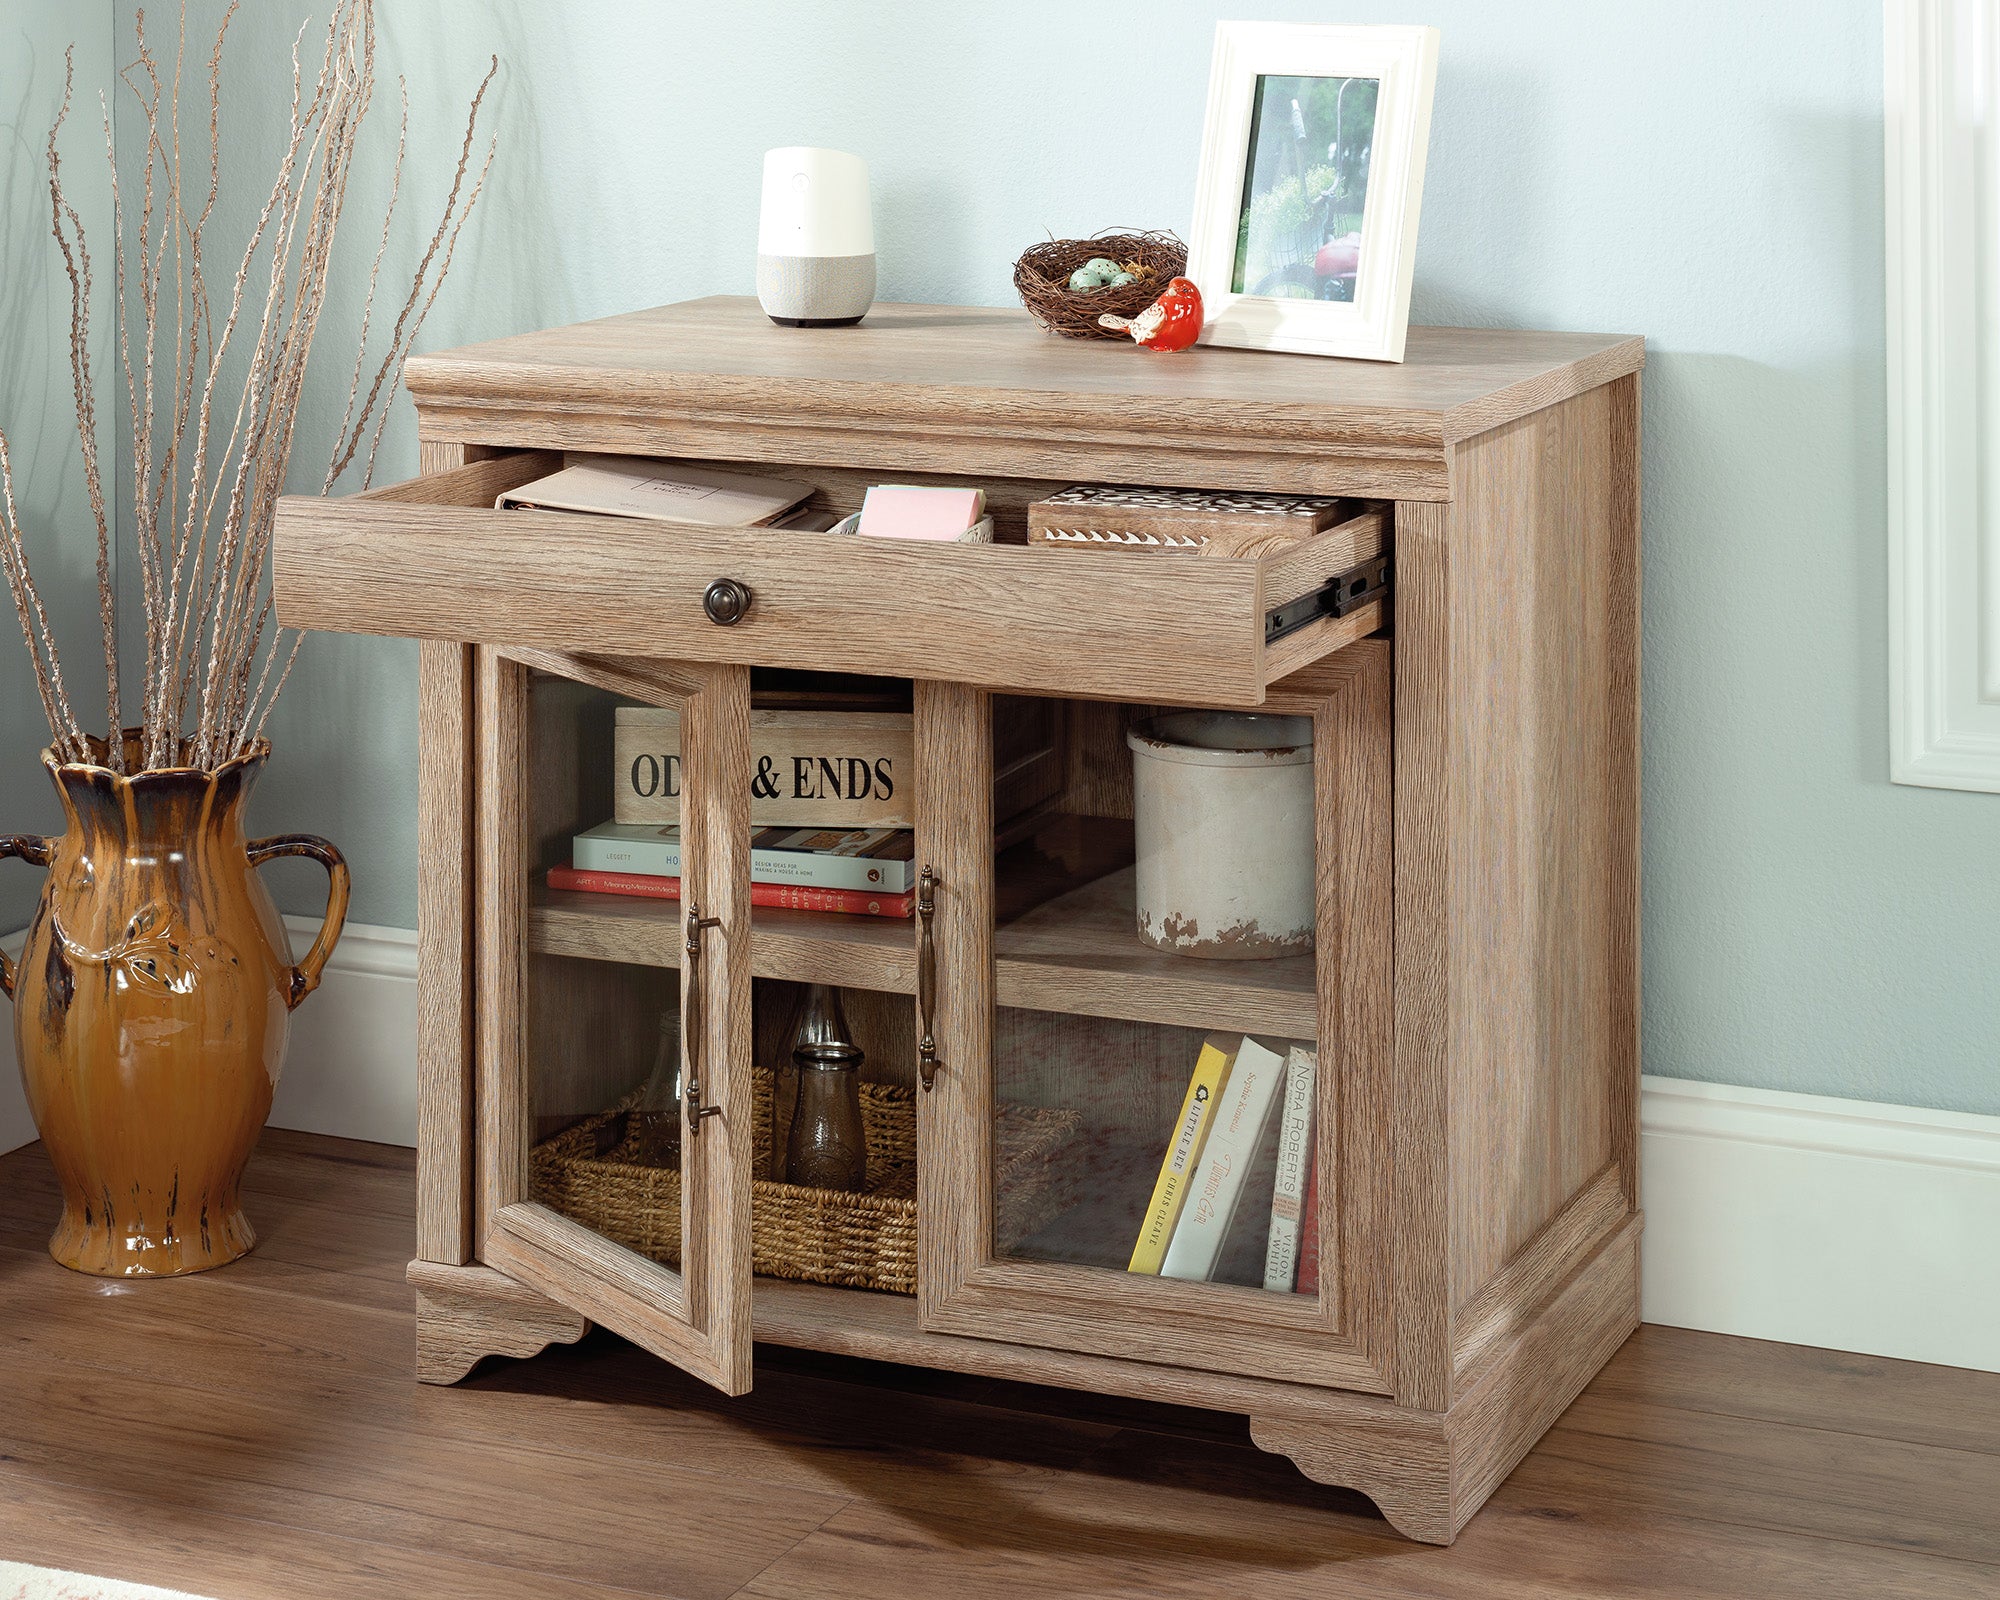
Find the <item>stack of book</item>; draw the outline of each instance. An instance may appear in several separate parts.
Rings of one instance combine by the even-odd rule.
[[[1224,1265],[1262,1244],[1262,1285],[1268,1291],[1317,1295],[1319,1285],[1314,1124],[1316,1050],[1294,1043],[1283,1054],[1254,1038],[1210,1035],[1199,1053],[1129,1264],[1129,1271],[1199,1281],[1236,1278]],[[1269,1207],[1248,1204],[1245,1197],[1269,1194]]]
[[[908,918],[914,911],[913,834],[907,829],[828,829],[762,828],[751,834],[752,906]],[[548,869],[549,888],[675,900],[680,899],[681,843],[679,827],[609,822],[573,836],[571,866]]]

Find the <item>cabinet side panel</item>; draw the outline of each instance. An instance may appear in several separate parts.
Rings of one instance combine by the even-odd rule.
[[[1623,633],[1631,602],[1614,593],[1632,520],[1619,514],[1613,480],[1614,392],[1602,387],[1455,447],[1451,585],[1450,890],[1451,1120],[1453,1306],[1462,1308],[1611,1159],[1613,1115],[1629,1115],[1633,1042],[1622,1033],[1631,1014],[1633,898],[1631,678]]]
[[[527,768],[527,669],[483,648],[475,654],[476,879],[477,884],[476,955],[478,1010],[477,1028],[474,1253],[478,1256],[497,1212],[529,1197],[529,1090],[524,1023],[523,952],[525,945],[527,857],[522,775]]]
[[[466,989],[473,976],[469,889],[472,834],[470,823],[471,650],[456,643],[426,640],[420,644],[419,689],[418,1177],[417,1256],[428,1261],[460,1266],[471,1260],[472,1114],[472,1015]]]
[[[471,869],[474,848],[471,807],[473,653],[455,642],[425,640],[420,644],[419,695],[418,1191],[417,1257],[432,1262],[459,1266],[471,1260],[473,1164],[473,967]],[[420,475],[442,474],[492,453],[483,447],[433,441],[420,445]]]
[[[1610,384],[1610,604],[1609,635],[1610,799],[1608,868],[1614,901],[1611,937],[1611,1008],[1608,1039],[1612,1080],[1610,1145],[1621,1175],[1627,1207],[1638,1208],[1640,1144],[1641,908],[1640,904],[1642,775],[1641,750],[1641,375],[1635,372]]]

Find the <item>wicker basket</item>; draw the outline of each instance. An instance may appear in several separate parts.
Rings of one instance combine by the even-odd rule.
[[[914,1294],[917,1286],[916,1121],[914,1092],[893,1085],[860,1085],[870,1190],[857,1194],[800,1187],[769,1180],[775,1085],[770,1071],[754,1071],[752,1219],[752,1270],[765,1276]],[[573,1126],[536,1147],[533,1159],[533,1195],[536,1200],[630,1250],[675,1267],[679,1265],[681,1210],[680,1173],[633,1161],[635,1134],[627,1123],[636,1095],[611,1111]],[[1060,1209],[1061,1152],[1077,1128],[1077,1113],[1002,1103],[996,1123],[996,1237],[1004,1245],[1036,1230]]]
[[[1106,231],[1085,240],[1049,240],[1029,247],[1015,263],[1013,282],[1026,308],[1049,330],[1073,338],[1129,339],[1128,333],[1102,327],[1097,319],[1103,312],[1132,318],[1158,298],[1170,279],[1185,272],[1188,250],[1171,231],[1140,232]],[[1153,269],[1152,275],[1122,288],[1104,287],[1084,292],[1068,289],[1069,275],[1097,256],[1123,263],[1136,260]]]

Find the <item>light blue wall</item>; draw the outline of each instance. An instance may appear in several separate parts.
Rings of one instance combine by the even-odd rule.
[[[50,234],[44,153],[49,126],[61,100],[64,47],[76,43],[78,81],[91,90],[109,78],[111,25],[108,5],[80,9],[78,16],[43,0],[0,0],[0,428],[8,437],[20,514],[38,583],[70,665],[67,676],[80,711],[100,703],[103,681],[95,607],[95,534],[83,483],[69,379],[70,291]],[[51,831],[61,826],[60,808],[35,756],[50,736],[26,651],[0,588],[0,833]],[[0,1153],[34,1137],[12,1058],[12,1016],[0,1001]],[[99,144],[96,159],[66,166],[66,184],[87,226],[110,222],[109,181]],[[13,861],[0,863],[0,933],[27,922],[42,880],[40,872]],[[100,327],[94,340],[100,358],[107,348]],[[95,125],[88,108],[71,122]]]
[[[78,92],[69,127],[84,132],[83,159],[65,161],[65,183],[86,227],[110,226],[110,189],[95,105],[96,88],[111,75],[111,21],[108,6],[69,8],[35,0],[0,0],[0,429],[8,436],[18,505],[33,567],[64,653],[72,699],[89,728],[103,722],[101,647],[96,615],[95,531],[83,482],[69,369],[70,289],[50,230],[45,146],[62,94],[65,47],[75,43]],[[4,589],[0,589],[0,833],[47,831],[61,826],[60,808],[36,757],[50,736],[27,654]],[[40,887],[40,873],[16,862],[0,863],[0,932],[26,923]],[[109,351],[101,319],[92,339],[99,360]],[[102,469],[110,475],[115,465],[107,453]]]
[[[1646,1064],[1658,1074],[2000,1112],[2000,799],[1890,787],[1886,782],[1880,0],[1748,9],[1716,0],[1519,4],[1373,2],[1361,11],[1267,4],[1263,17],[1437,22],[1445,34],[1414,302],[1418,321],[1642,332],[1652,341],[1646,384]],[[821,142],[860,151],[873,165],[884,298],[1007,304],[1009,262],[1027,241],[1119,223],[1187,228],[1214,9],[1174,0],[1132,11],[1064,5],[483,3],[383,3],[384,67],[412,75],[413,153],[428,195],[456,139],[457,105],[486,52],[501,53],[501,166],[425,342],[432,347],[751,285],[758,161],[767,145]],[[413,652],[407,645],[315,639],[278,719],[279,760],[259,808],[267,825],[330,833],[356,860],[356,916],[406,924],[414,915]],[[228,115],[249,169],[280,106],[270,89],[295,6],[259,6],[246,18]],[[415,447],[402,424],[384,470],[410,471]],[[317,884],[287,885],[295,909],[316,906]],[[247,189],[224,221],[242,225]]]

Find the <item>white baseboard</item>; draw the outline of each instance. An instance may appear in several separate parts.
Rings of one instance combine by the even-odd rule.
[[[294,1013],[286,1063],[273,1103],[271,1126],[409,1146],[416,1143],[416,931],[376,925],[348,924],[318,988]],[[285,918],[295,952],[305,952],[318,932],[318,918]]]
[[[2000,1372],[2000,1118],[1649,1077],[1642,1080],[1643,1316],[1650,1322]],[[290,1050],[271,1118],[273,1126],[407,1145],[415,1138],[416,935],[409,930],[350,924],[318,990],[294,1015]],[[15,1073],[0,1082],[0,1151],[33,1138]],[[304,950],[317,928],[312,919],[287,919],[295,949]]]
[[[2000,1118],[1647,1077],[1642,1093],[1643,1315],[1650,1322],[2000,1372]]]

